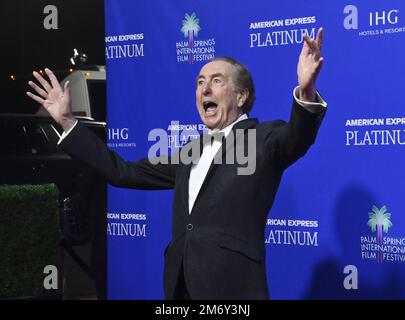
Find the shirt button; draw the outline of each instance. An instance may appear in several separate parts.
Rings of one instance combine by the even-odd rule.
[[[188,224],[187,227],[186,227],[188,231],[191,231],[193,229],[193,225],[192,224]]]

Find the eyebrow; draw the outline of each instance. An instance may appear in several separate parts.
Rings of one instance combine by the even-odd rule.
[[[209,78],[222,77],[224,78],[225,77],[224,74],[220,73],[217,73],[210,75]],[[196,81],[197,81],[202,78],[204,78],[206,77],[202,75],[198,75],[196,79]]]

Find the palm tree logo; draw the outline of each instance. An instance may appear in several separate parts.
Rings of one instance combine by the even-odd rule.
[[[202,29],[199,25],[199,19],[197,18],[195,13],[193,12],[191,15],[185,14],[185,18],[182,22],[182,26],[181,31],[184,35],[185,38],[188,38],[188,43],[190,48],[194,47],[193,46],[194,41],[193,40],[194,36],[198,37],[198,32]],[[193,63],[193,57],[191,53],[189,55],[189,63]]]
[[[391,214],[392,213],[388,213],[385,205],[379,209],[373,204],[372,211],[368,213],[369,217],[367,224],[371,229],[374,233],[377,229],[377,244],[380,245],[383,243],[383,232],[387,233],[389,228],[393,225],[391,221],[390,222]],[[377,262],[382,263],[383,256],[382,251],[378,250],[377,255]]]

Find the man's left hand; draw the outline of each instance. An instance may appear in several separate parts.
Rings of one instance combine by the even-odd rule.
[[[322,66],[323,60],[321,53],[322,44],[323,28],[320,28],[318,31],[316,40],[312,39],[308,35],[304,35],[304,42],[302,50],[300,55],[298,64],[297,68],[299,88],[300,100],[308,102],[316,102],[316,95],[315,82],[318,75]]]

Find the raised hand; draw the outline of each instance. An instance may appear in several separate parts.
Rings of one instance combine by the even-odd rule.
[[[313,102],[316,100],[316,92],[315,85],[316,79],[319,73],[322,66],[323,60],[321,53],[323,33],[323,29],[321,27],[318,31],[316,40],[312,39],[308,35],[304,35],[304,42],[302,50],[300,55],[298,64],[297,68],[299,88],[300,99],[304,101]]]
[[[68,80],[65,84],[63,89],[60,85],[59,82],[54,74],[51,70],[46,68],[45,71],[49,78],[50,83],[42,77],[39,73],[35,72],[33,74],[34,76],[41,85],[40,87],[32,81],[27,82],[31,87],[38,94],[36,95],[30,92],[26,92],[28,96],[43,106],[57,123],[61,125],[64,131],[68,131],[75,123],[75,119],[71,109],[70,90]]]

